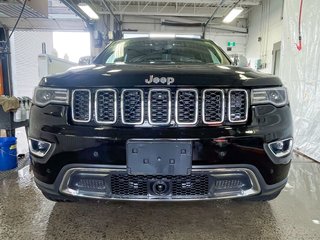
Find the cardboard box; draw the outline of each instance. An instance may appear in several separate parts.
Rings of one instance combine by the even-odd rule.
[[[1,129],[0,132],[0,137],[6,137],[6,131]]]

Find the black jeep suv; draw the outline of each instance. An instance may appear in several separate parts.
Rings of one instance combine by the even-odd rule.
[[[227,55],[211,41],[207,40],[179,38],[139,38],[122,40],[111,43],[94,61],[92,65],[73,68],[64,73],[43,78],[35,91],[30,119],[29,142],[33,170],[36,184],[46,197],[55,201],[74,201],[80,198],[161,201],[202,200],[228,198],[242,198],[250,200],[270,200],[276,197],[285,186],[291,161],[293,128],[291,113],[286,90],[278,77],[259,73],[247,68],[234,67]]]

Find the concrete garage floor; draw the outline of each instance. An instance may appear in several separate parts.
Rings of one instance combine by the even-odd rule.
[[[227,200],[204,202],[160,203],[120,202],[100,202],[56,203],[46,200],[35,186],[28,166],[0,181],[0,240],[11,239],[105,239],[320,239],[320,164],[300,157],[295,156],[290,175],[289,181],[285,189],[277,199],[268,203],[242,202]]]

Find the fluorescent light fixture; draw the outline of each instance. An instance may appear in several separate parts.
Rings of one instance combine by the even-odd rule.
[[[230,23],[243,12],[244,9],[241,7],[236,7],[232,9],[227,16],[223,19],[223,23]]]
[[[99,17],[89,5],[85,3],[79,3],[78,5],[81,10],[91,19],[99,19]]]
[[[175,38],[175,34],[161,33],[150,33],[149,36],[151,38]]]

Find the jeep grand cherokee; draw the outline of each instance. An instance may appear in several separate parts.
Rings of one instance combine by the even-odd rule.
[[[139,38],[116,41],[110,44],[94,61],[92,65],[73,68],[64,73],[43,78],[35,91],[30,119],[29,142],[32,163],[36,184],[46,197],[55,201],[74,201],[80,198],[126,200],[166,201],[219,199],[224,198],[242,198],[250,200],[270,200],[276,197],[286,184],[291,160],[292,144],[292,119],[286,90],[278,77],[257,72],[250,69],[233,66],[229,58],[216,44],[208,40],[176,38]]]

